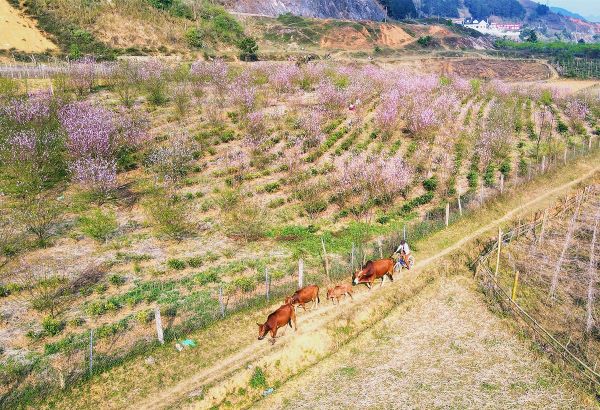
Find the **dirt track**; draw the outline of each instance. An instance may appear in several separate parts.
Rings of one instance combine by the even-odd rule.
[[[290,332],[273,346],[255,342],[233,355],[222,359],[215,365],[200,371],[184,381],[165,389],[141,402],[132,403],[131,408],[141,408],[156,409],[174,406],[181,407],[186,404],[200,408],[209,407],[226,399],[241,386],[245,386],[252,373],[251,369],[245,367],[247,363],[273,369],[276,363],[282,364],[283,369],[278,369],[276,373],[282,377],[289,377],[317,362],[338,348],[340,341],[336,339],[335,329],[347,327],[358,329],[367,329],[383,317],[376,318],[378,313],[385,315],[393,310],[398,302],[398,294],[410,295],[419,292],[427,281],[424,272],[425,268],[432,268],[433,263],[465,246],[469,242],[496,228],[500,224],[559,197],[562,193],[599,172],[600,165],[585,166],[585,172],[574,179],[560,184],[551,189],[533,190],[528,193],[527,200],[477,229],[470,229],[467,235],[429,256],[423,254],[417,255],[418,263],[416,270],[407,275],[403,273],[393,284],[372,292],[363,291],[356,296],[354,303],[345,303],[341,309],[330,305],[300,316],[299,322],[300,330],[291,337]],[[204,398],[199,401],[187,402],[191,396],[203,386],[208,390],[202,390]]]

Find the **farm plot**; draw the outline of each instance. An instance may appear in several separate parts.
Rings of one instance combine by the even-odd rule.
[[[293,286],[300,257],[306,262],[307,281],[324,277],[321,255],[324,243],[332,261],[332,275],[346,271],[352,246],[366,249],[369,240],[401,231],[404,225],[430,218],[420,236],[444,226],[430,220],[460,195],[466,207],[476,208],[486,196],[510,189],[578,154],[595,149],[599,104],[596,94],[566,94],[534,86],[515,89],[506,84],[381,69],[373,65],[362,66],[314,63],[299,67],[291,64],[229,64],[218,60],[174,67],[161,60],[128,61],[102,67],[90,60],[81,60],[53,78],[53,90],[25,93],[20,82],[3,79],[0,116],[2,206],[1,226],[3,316],[12,324],[3,330],[5,384],[1,393],[8,404],[33,396],[32,385],[44,390],[90,377],[86,353],[91,329],[95,329],[95,346],[102,355],[91,372],[100,373],[153,344],[153,310],[157,306],[168,323],[166,337],[170,341],[216,321],[221,313],[219,298],[231,309],[262,293],[266,268],[273,286]]]

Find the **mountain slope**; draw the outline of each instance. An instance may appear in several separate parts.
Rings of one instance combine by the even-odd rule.
[[[288,0],[244,0],[240,1],[231,1],[227,4],[232,11],[237,12],[275,16],[287,13],[309,17],[350,19],[359,20],[374,20],[379,21],[385,19],[385,12],[380,3],[375,0],[341,0],[337,1],[317,0],[302,0],[298,1]]]
[[[563,16],[570,17],[582,20],[583,21],[587,21],[587,19],[581,15],[570,11],[566,9],[552,6],[551,8],[550,6],[550,10],[555,13]]]

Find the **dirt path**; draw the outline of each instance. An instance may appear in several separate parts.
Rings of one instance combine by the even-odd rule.
[[[530,409],[584,408],[592,404],[587,397],[574,390],[564,378],[551,374],[548,360],[534,355],[499,318],[491,313],[480,296],[473,281],[462,276],[439,278],[415,298],[395,309],[390,315],[335,354],[280,387],[274,395],[256,404],[253,408],[270,409],[358,408],[364,409],[405,408],[456,408],[499,409],[511,408]]]
[[[301,347],[305,343],[304,348],[316,349],[321,354],[325,354],[328,350],[326,334],[320,335],[319,331],[325,328],[326,324],[337,319],[341,316],[340,309],[329,306],[301,316],[301,330],[292,337],[284,338],[274,345],[267,348],[262,343],[253,343],[237,353],[220,361],[214,366],[197,373],[181,383],[165,389],[142,402],[132,403],[132,408],[158,409],[176,405],[181,406],[181,399],[189,397],[191,393],[207,385],[232,375],[236,378],[248,377],[248,372],[239,372],[240,368],[246,363],[270,356],[281,356],[282,351],[298,351],[290,346],[294,344],[299,351],[304,351]],[[510,220],[519,214],[532,208],[537,204],[543,203],[550,198],[556,198],[561,193],[589,178],[600,171],[600,165],[587,167],[585,172],[574,179],[550,189],[545,189],[541,191],[531,191],[532,197],[481,227],[470,230],[470,233],[456,240],[438,252],[424,258],[417,255],[418,264],[416,268],[417,272],[422,272],[424,268],[430,267],[434,262],[462,248],[469,242],[494,229],[499,225]],[[227,396],[227,390],[239,384],[234,381],[229,384],[225,383],[223,387],[211,392],[211,400],[218,400],[218,395]],[[355,298],[355,306],[364,303],[372,296],[369,292],[363,292]],[[406,282],[402,277],[388,288],[398,288],[404,286]],[[206,403],[197,403],[198,407],[205,407]],[[474,215],[471,220],[476,219],[478,215]]]

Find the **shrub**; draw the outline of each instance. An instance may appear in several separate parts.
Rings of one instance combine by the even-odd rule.
[[[277,182],[272,182],[274,183],[269,183],[264,186],[264,188],[265,192],[270,193],[276,192],[280,187],[280,184]]]
[[[3,285],[0,285],[0,297],[5,297],[9,296],[11,292]]]
[[[469,188],[473,189],[477,189],[479,179],[479,175],[477,171],[475,170],[470,170],[468,174],[467,175],[468,184]]]
[[[260,367],[256,367],[252,376],[249,382],[250,386],[255,389],[261,388],[265,388],[267,387],[267,383],[265,374],[263,371]]]
[[[186,41],[190,47],[195,48],[202,48],[204,45],[204,41],[205,33],[203,29],[199,27],[193,27],[188,30],[185,34]]]
[[[499,168],[499,171],[503,174],[506,179],[510,173],[512,169],[512,165],[510,159],[508,158],[506,158],[501,164]]]
[[[49,316],[44,318],[42,322],[42,326],[45,332],[51,336],[54,336],[62,332],[66,324],[63,320],[56,319]]]
[[[201,286],[211,283],[215,283],[220,281],[219,280],[218,274],[216,271],[212,270],[211,271],[203,272],[199,273],[194,276],[194,281],[200,285]]]
[[[114,212],[104,213],[99,209],[96,209],[88,215],[79,217],[78,223],[81,230],[84,234],[99,242],[104,242],[118,229],[118,224]]]
[[[258,46],[255,39],[249,37],[245,37],[238,43],[238,47],[240,51],[240,59],[243,61],[255,61],[258,59],[257,54],[258,50]]]
[[[135,314],[135,320],[142,325],[150,323],[153,319],[153,313],[150,309],[146,309],[140,311]]]
[[[154,225],[158,233],[176,239],[180,239],[184,236],[189,233],[190,229],[188,222],[187,210],[188,206],[186,201],[180,201],[160,193],[151,196],[144,203],[144,208],[149,218]]]
[[[256,283],[254,279],[250,277],[239,277],[241,278],[236,278],[232,283],[233,287],[240,290],[244,292],[249,292],[253,291],[256,287]]]
[[[177,314],[177,307],[174,305],[169,305],[161,308],[160,311],[161,315],[165,317],[175,317]]]
[[[434,191],[437,189],[439,181],[436,175],[433,176],[423,181],[423,186],[426,191]]]
[[[167,266],[172,269],[177,270],[183,270],[186,268],[186,264],[185,261],[178,259],[169,259],[167,262]]]
[[[125,283],[125,279],[123,276],[116,274],[114,274],[109,277],[109,281],[112,285],[116,286],[120,286],[124,284]]]
[[[198,268],[202,266],[203,265],[203,261],[201,257],[192,257],[187,260],[187,264],[192,268]]]
[[[194,159],[193,154],[193,150],[187,137],[171,138],[167,144],[154,150],[147,158],[146,163],[158,176],[168,182],[177,182],[187,175],[191,168],[191,164]]]
[[[310,216],[314,216],[325,211],[327,209],[328,205],[327,201],[318,197],[313,199],[307,200],[304,204],[304,209]]]
[[[495,178],[495,174],[496,170],[494,166],[490,164],[486,168],[483,176],[485,185],[490,187],[494,185],[496,181]]]
[[[433,42],[433,37],[429,35],[427,35],[425,36],[419,37],[418,41],[417,39],[418,44],[424,47],[426,47],[430,46]]]
[[[29,232],[35,235],[38,246],[46,246],[52,234],[52,230],[61,220],[66,207],[64,203],[49,195],[34,195],[27,196],[19,202],[17,218],[26,228]]]
[[[225,231],[230,237],[247,241],[259,240],[265,237],[268,227],[268,221],[266,213],[264,209],[256,204],[248,201],[244,201],[239,203],[232,209],[226,212],[224,216],[224,223]]]

